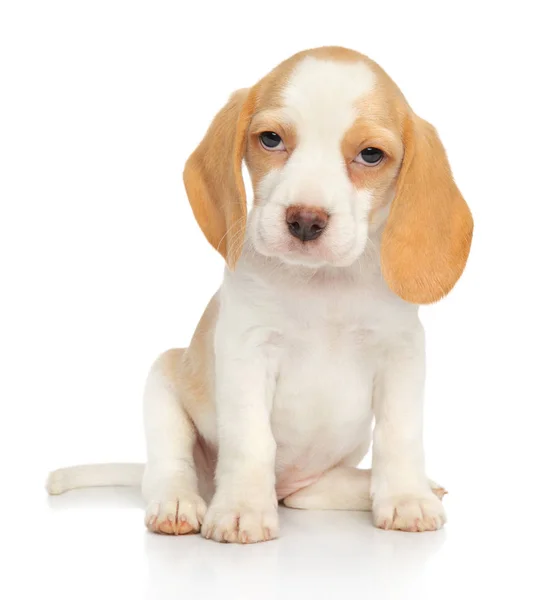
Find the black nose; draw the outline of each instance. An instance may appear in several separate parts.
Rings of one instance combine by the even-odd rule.
[[[286,212],[286,220],[290,233],[295,237],[304,242],[313,240],[319,237],[327,225],[328,221],[328,214],[323,210],[319,208],[300,206],[294,206],[288,208]]]

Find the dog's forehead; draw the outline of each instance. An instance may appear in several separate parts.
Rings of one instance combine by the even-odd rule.
[[[284,118],[306,133],[324,128],[328,132],[342,133],[351,126],[357,116],[362,116],[388,127],[398,127],[406,103],[399,89],[379,65],[364,55],[349,49],[337,47],[323,47],[300,52],[280,64],[255,86],[255,113],[268,113],[279,118]]]
[[[315,132],[340,135],[351,126],[358,114],[361,100],[373,91],[376,81],[376,74],[364,61],[346,61],[316,57],[308,55],[299,62],[292,71],[284,87],[281,95],[284,113],[301,131],[305,136]]]

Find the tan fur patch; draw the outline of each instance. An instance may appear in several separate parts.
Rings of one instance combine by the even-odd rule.
[[[423,304],[437,301],[450,291],[460,276],[466,264],[472,239],[473,221],[470,211],[454,182],[444,149],[435,130],[430,124],[411,113],[406,120],[404,135],[405,154],[397,184],[396,194],[382,238],[381,261],[383,274],[390,288],[397,294],[409,302]]]
[[[247,129],[254,109],[255,94],[249,90],[239,90],[232,95],[228,103],[215,117],[202,141],[187,161],[184,171],[184,182],[193,212],[200,227],[208,240],[223,256],[230,265],[235,264],[241,252],[247,214],[245,189],[242,177],[241,168],[245,149]]]

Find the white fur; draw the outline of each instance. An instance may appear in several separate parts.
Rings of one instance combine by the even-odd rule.
[[[123,486],[135,486],[141,483],[144,469],[144,465],[140,464],[121,464],[95,465],[82,465],[60,469],[51,473],[47,479],[46,486],[48,493],[52,495],[59,495],[69,490],[88,487],[97,487],[114,485]]]
[[[271,514],[276,498],[284,498],[329,472],[339,465],[355,467],[370,447],[373,411],[377,418],[371,488],[377,526],[428,529],[440,527],[444,519],[441,502],[433,493],[425,474],[421,432],[424,354],[423,332],[415,306],[405,303],[390,292],[381,278],[378,253],[379,235],[374,234],[371,247],[350,267],[326,267],[315,269],[279,265],[278,259],[266,260],[248,248],[236,272],[227,274],[221,292],[222,304],[216,338],[216,350],[226,391],[221,389],[219,367],[216,400],[220,451],[216,480],[220,514],[242,515],[244,503],[237,498],[249,498],[249,510],[257,509],[261,515]],[[215,500],[207,516],[202,532],[213,536]],[[367,489],[354,505],[359,509],[366,506],[370,495]],[[329,504],[324,493],[311,502]],[[342,500],[325,507],[341,508],[346,501]],[[346,477],[339,470],[333,477]]]
[[[234,272],[227,271],[219,295],[219,314],[214,335],[215,371],[215,396],[207,407],[188,416],[177,393],[165,379],[159,361],[150,374],[145,398],[148,463],[142,488],[148,504],[147,524],[154,529],[167,520],[176,534],[201,529],[204,536],[218,540],[244,542],[271,539],[278,535],[277,500],[295,508],[373,509],[376,526],[417,531],[439,528],[445,520],[442,506],[425,474],[422,441],[422,413],[424,370],[424,338],[416,307],[401,300],[387,288],[380,271],[380,238],[384,215],[370,231],[366,220],[370,206],[370,192],[356,190],[347,176],[340,150],[341,139],[358,114],[354,103],[374,86],[374,76],[365,64],[344,64],[306,59],[296,68],[284,92],[286,116],[296,125],[299,145],[282,170],[269,172],[255,192],[259,200],[250,213],[244,252]],[[315,244],[298,245],[286,230],[283,215],[287,206],[305,201],[330,212],[329,227]],[[219,447],[215,478],[216,490],[207,511],[202,488],[208,476],[193,457],[196,430],[210,447]],[[375,420],[372,473],[355,469],[371,444],[373,416]]]

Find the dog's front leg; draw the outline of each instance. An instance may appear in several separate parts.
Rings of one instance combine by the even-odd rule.
[[[378,528],[411,531],[437,530],[445,523],[445,515],[441,501],[433,492],[425,473],[422,433],[423,409],[423,394],[425,374],[424,337],[423,327],[419,324],[414,331],[395,340],[385,353],[381,370],[377,377],[373,398],[375,418],[375,426],[373,444],[373,464],[371,489],[374,523]]]
[[[270,350],[266,343],[266,333],[257,327],[239,332],[229,325],[234,319],[224,316],[216,328],[215,344],[216,364],[216,406],[219,450],[216,472],[216,492],[203,522],[202,535],[217,541],[245,543],[264,541],[277,537],[278,533],[277,503],[275,489],[275,458],[276,444],[271,430],[270,415],[275,383],[275,366]]]

